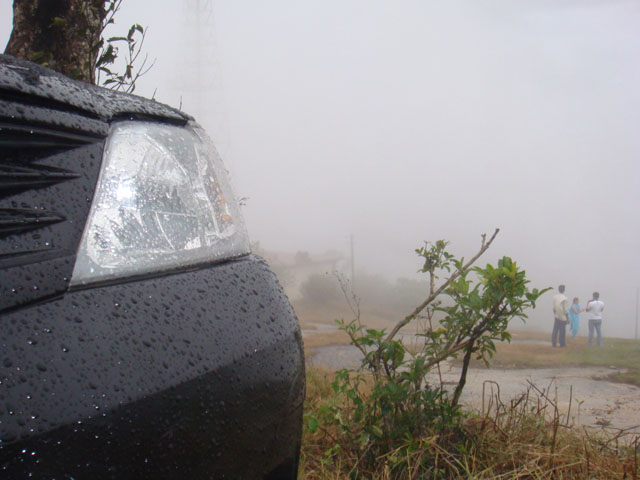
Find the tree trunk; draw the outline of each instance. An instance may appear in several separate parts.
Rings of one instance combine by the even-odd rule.
[[[95,82],[95,66],[105,13],[105,0],[14,0],[13,5],[14,16],[12,33],[4,53],[20,58],[31,60],[60,72],[71,77],[91,83]]]
[[[472,338],[465,350],[462,369],[459,381],[454,392],[453,398],[451,404],[453,407],[457,406],[463,389],[466,383],[466,379],[469,365],[473,351],[473,347],[476,339]]]

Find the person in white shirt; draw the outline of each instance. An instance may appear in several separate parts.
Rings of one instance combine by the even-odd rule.
[[[553,299],[554,324],[552,334],[552,346],[555,347],[558,342],[560,347],[566,347],[566,326],[568,323],[568,298],[564,295],[565,287],[564,285],[559,285],[558,290],[559,293],[554,296]]]
[[[589,343],[591,347],[593,344],[594,329],[597,335],[597,346],[602,346],[602,340],[601,328],[602,320],[602,312],[604,308],[604,303],[599,300],[599,293],[594,291],[592,300],[589,300],[586,306],[586,310],[588,313]]]

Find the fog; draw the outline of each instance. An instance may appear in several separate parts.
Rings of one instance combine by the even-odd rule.
[[[583,307],[596,289],[605,303],[604,336],[634,336],[640,279],[640,216],[640,169],[637,160],[640,149],[640,2],[601,0],[398,2],[364,0],[340,1],[158,1],[126,0],[112,34],[125,32],[133,22],[149,27],[144,50],[157,61],[151,71],[139,80],[136,92],[191,112],[209,131],[230,171],[237,195],[244,198],[244,211],[250,234],[265,250],[323,252],[335,249],[349,256],[349,238],[353,234],[356,271],[414,278],[420,263],[412,251],[426,240],[449,239],[454,252],[469,258],[480,245],[480,234],[502,230],[481,264],[507,255],[517,260],[537,288],[567,284],[567,297],[579,296]],[[530,325],[551,330],[551,293],[547,293],[531,316]],[[5,44],[11,29],[11,1],[0,2],[0,43]]]

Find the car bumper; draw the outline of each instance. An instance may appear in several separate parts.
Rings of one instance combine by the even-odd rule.
[[[304,382],[304,364],[300,332],[296,316],[272,272],[259,257],[249,256],[227,263],[151,279],[70,292],[56,299],[2,314],[0,383],[0,473],[9,478],[31,475],[37,478],[260,478],[287,462],[295,461],[300,435]]]

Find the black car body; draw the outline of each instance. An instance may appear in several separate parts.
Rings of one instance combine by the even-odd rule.
[[[91,281],[74,281],[97,189],[104,173],[105,149],[118,125],[148,125],[171,132],[198,128],[189,116],[156,102],[80,83],[37,65],[0,55],[0,478],[146,478],[296,478],[304,387],[304,362],[298,321],[275,276],[261,259],[234,244],[225,254],[179,260],[186,243],[172,246],[167,265],[157,268],[149,254],[143,269],[127,270],[129,261],[115,266],[107,261],[108,273]],[[179,218],[177,230],[192,229],[193,215],[152,213],[163,229]],[[186,200],[172,189],[161,201],[184,207]],[[117,237],[121,226],[105,220],[100,227],[112,226]],[[153,172],[145,179],[157,189]],[[234,202],[227,197],[217,203]]]

